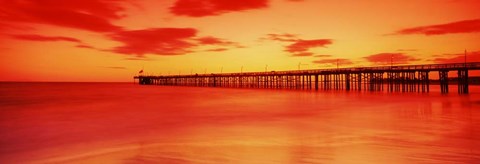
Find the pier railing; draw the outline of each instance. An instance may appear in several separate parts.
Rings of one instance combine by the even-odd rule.
[[[470,62],[468,63],[429,64],[419,65],[398,65],[371,67],[355,67],[331,69],[319,69],[299,70],[277,71],[255,72],[227,73],[193,74],[187,75],[149,76],[135,76],[139,83],[143,85],[169,85],[192,86],[229,87],[271,88],[311,89],[335,89],[358,90],[369,90],[373,91],[380,90],[384,90],[384,84],[387,84],[387,91],[409,91],[428,92],[430,83],[429,72],[438,72],[442,93],[448,93],[448,71],[457,71],[457,75],[459,88],[458,93],[468,93],[468,70],[480,70],[480,62]]]

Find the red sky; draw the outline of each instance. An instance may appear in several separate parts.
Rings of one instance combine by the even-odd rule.
[[[467,61],[480,61],[480,2],[476,0],[377,0],[360,1],[318,0],[244,0],[240,1],[224,0],[89,0],[75,1],[53,0],[0,0],[0,81],[130,81],[142,68],[146,74],[158,75],[231,72],[264,71],[266,66],[268,70],[314,69],[335,67],[338,60],[341,67],[389,65],[392,57],[395,64],[414,64],[462,62],[465,48],[468,52]]]

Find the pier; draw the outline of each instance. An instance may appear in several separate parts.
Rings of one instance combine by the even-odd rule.
[[[295,89],[322,90],[359,90],[376,91],[403,92],[429,92],[433,80],[429,77],[431,73],[438,73],[438,82],[442,93],[449,93],[449,73],[453,71],[456,75],[458,88],[458,93],[463,94],[469,93],[469,71],[476,70],[480,70],[480,62],[470,62],[468,63],[434,64],[416,65],[387,66],[371,67],[354,67],[348,68],[326,69],[295,70],[285,71],[231,73],[194,74],[186,75],[152,76],[135,76],[134,79],[138,79],[138,83],[142,85],[158,85],[181,86],[217,87],[256,88]]]

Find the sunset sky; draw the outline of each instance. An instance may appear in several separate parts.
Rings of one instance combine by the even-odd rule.
[[[464,49],[468,54],[467,61],[480,61],[480,1],[476,0],[287,0],[100,0],[0,0],[0,81],[132,81],[133,76],[143,69],[145,74],[154,75],[165,75],[199,73],[241,72],[261,71],[333,68],[338,60],[341,67],[378,66],[389,65],[392,57],[394,64],[414,64],[463,62]]]

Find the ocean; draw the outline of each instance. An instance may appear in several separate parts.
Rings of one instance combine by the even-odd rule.
[[[224,88],[158,86],[145,86],[129,83],[17,83],[2,82],[0,86],[0,163],[100,163],[149,163],[188,164],[192,163],[219,164],[229,163],[250,164],[277,164],[318,163],[341,164],[386,163],[393,164],[416,163],[480,163],[480,86],[471,86],[471,94],[459,96],[453,88],[449,94],[440,94],[437,88],[428,93],[398,93],[355,91],[320,91]]]

